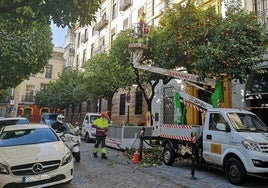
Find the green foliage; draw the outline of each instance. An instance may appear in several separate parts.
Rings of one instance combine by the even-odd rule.
[[[142,159],[139,164],[139,167],[142,168],[146,168],[154,166],[161,165],[163,162],[163,149],[161,147],[157,146],[154,146],[150,149],[143,149],[142,152]],[[131,160],[133,156],[134,152],[135,154],[136,149],[131,149],[126,151],[126,157]]]
[[[6,88],[5,90],[0,90],[0,100],[4,98],[9,96],[9,92]]]
[[[0,15],[11,15],[15,17],[21,18],[25,21],[39,20],[42,19],[48,23],[52,20],[57,26],[61,26],[63,27],[68,26],[70,27],[78,23],[82,26],[92,23],[90,22],[95,19],[94,13],[98,10],[100,4],[100,0],[59,0],[55,1],[47,0],[12,0],[14,1],[6,0],[1,0],[0,7]],[[32,14],[36,15],[33,19]],[[23,11],[23,15],[21,14]]]
[[[87,90],[86,86],[85,81],[81,75],[75,70],[68,69],[63,72],[59,79],[55,82],[51,82],[46,89],[44,89],[40,91],[36,94],[35,102],[36,104],[39,108],[44,107],[50,107],[54,109],[61,108],[66,108],[70,107],[74,108],[79,104],[87,99]]]
[[[9,21],[3,20],[0,15],[0,77],[1,75],[0,89],[5,89],[10,87],[14,87],[21,83],[23,80],[28,79],[31,74],[35,74],[41,71],[46,65],[51,56],[52,48],[52,44],[50,39],[51,37],[51,31],[49,25],[45,25],[41,22],[33,22],[30,27],[23,28],[23,24],[18,23],[14,20],[10,19]]]
[[[8,0],[1,0],[0,5],[0,81],[0,89],[5,89],[10,87],[14,87],[21,83],[23,80],[28,79],[31,74],[35,74],[43,71],[43,69],[47,64],[51,56],[53,46],[51,40],[52,33],[50,27],[51,19],[57,25],[63,27],[67,26],[72,27],[79,22],[80,25],[90,24],[95,17],[93,16],[99,7],[99,0],[72,0],[74,1],[64,0],[53,1],[47,0],[16,0],[12,1]]]
[[[48,84],[47,88],[43,89],[36,93],[35,100],[35,104],[40,108],[45,107],[49,107],[53,109],[57,109],[58,105],[58,90],[57,86],[55,82],[52,82]]]
[[[128,45],[131,40],[132,32],[131,30],[127,30],[121,32],[113,42],[111,48],[109,55],[101,53],[95,55],[88,60],[85,65],[85,72],[83,73],[87,81],[88,91],[92,97],[96,99],[99,98],[104,98],[108,100],[108,110],[112,109],[111,108],[112,100],[114,93],[118,91],[119,88],[128,88],[133,84],[134,76],[132,67],[130,63],[130,53],[128,50]]]
[[[114,67],[110,64],[108,55],[107,54],[101,53],[95,55],[86,62],[84,76],[87,81],[88,92],[90,93],[93,98],[102,98],[109,99],[111,95],[113,95],[118,88],[120,80],[116,79],[118,78],[113,76],[117,73],[113,72]]]

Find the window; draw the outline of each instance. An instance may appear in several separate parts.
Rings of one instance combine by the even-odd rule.
[[[258,14],[260,18],[259,19],[260,23],[264,26],[267,26],[268,24],[268,7],[267,0],[253,0],[254,11]]]
[[[79,31],[78,36],[77,46],[81,45],[80,44],[81,33]]]
[[[113,0],[112,14],[112,19],[115,19],[117,16],[117,5],[115,0]]]
[[[95,34],[96,29],[94,25],[92,28],[92,34],[90,35],[94,36]]]
[[[135,95],[135,113],[136,115],[141,114],[142,114],[142,92],[141,91],[137,91]]]
[[[115,38],[115,34],[111,34],[111,42],[113,42]]]
[[[120,97],[120,105],[119,109],[120,107],[119,111],[119,115],[125,115],[126,100],[126,94],[121,94]]]
[[[87,28],[85,30],[84,39],[85,43],[88,39],[88,32]]]
[[[33,101],[34,93],[34,85],[26,85],[25,100],[26,101],[31,102],[29,101]]]
[[[123,23],[123,30],[126,30],[128,27],[128,18],[124,20]]]
[[[103,18],[100,20],[106,20],[106,12],[104,10],[104,12],[101,17]]]
[[[100,49],[99,47],[100,53],[104,53],[105,51],[105,41],[103,36],[100,40]]]
[[[45,89],[47,88],[48,84],[46,83],[41,83],[40,86],[40,90]]]
[[[78,71],[79,63],[79,55],[77,55],[76,58],[76,68]]]
[[[86,60],[86,49],[84,49],[83,52],[83,56],[82,63],[81,67],[83,68],[85,66]]]
[[[53,65],[47,65],[46,68],[45,74],[45,78],[52,78],[52,73]]]
[[[90,48],[91,58],[93,56],[94,52],[94,44],[91,44],[91,50]]]
[[[111,31],[111,43],[115,38],[115,29],[114,27]]]
[[[222,123],[226,125],[226,122],[224,118],[221,114],[216,113],[212,113],[210,114],[209,125],[209,130],[218,130],[216,127],[218,123]]]

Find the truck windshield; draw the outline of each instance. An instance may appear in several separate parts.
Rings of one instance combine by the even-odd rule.
[[[268,128],[261,120],[261,119],[256,116],[251,114],[239,113],[228,113],[227,115],[229,118],[235,130],[241,132],[268,132]]]

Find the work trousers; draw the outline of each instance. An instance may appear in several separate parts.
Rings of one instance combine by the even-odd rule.
[[[101,152],[102,154],[106,154],[106,149],[105,142],[106,136],[97,136],[96,138],[96,142],[93,149],[93,153],[97,153],[98,152],[98,148],[101,143]]]

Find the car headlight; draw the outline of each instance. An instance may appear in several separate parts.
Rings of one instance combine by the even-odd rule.
[[[9,172],[7,166],[0,163],[0,174],[9,174]]]
[[[71,162],[72,161],[72,157],[73,157],[71,152],[69,152],[63,157],[62,162],[62,166],[63,166]]]
[[[245,148],[249,150],[261,152],[260,148],[259,148],[257,143],[252,141],[247,140],[243,140],[242,143]]]

